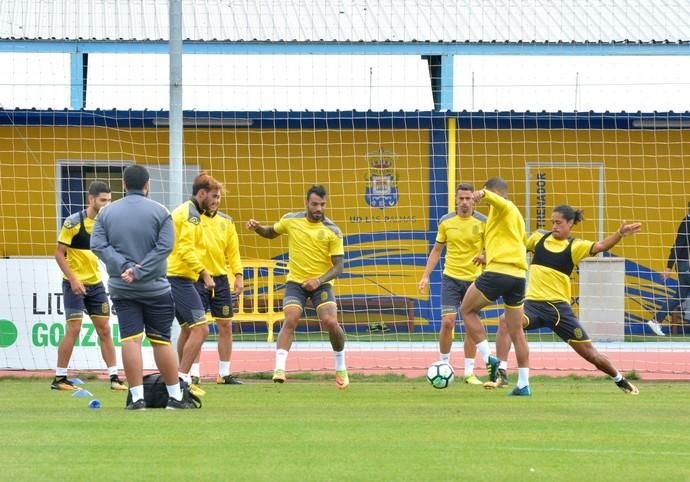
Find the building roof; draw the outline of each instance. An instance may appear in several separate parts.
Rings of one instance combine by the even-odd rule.
[[[359,0],[182,0],[183,18],[183,39],[199,41],[320,41],[385,42],[415,41],[424,42],[681,42],[690,41],[690,2],[685,0]],[[168,0],[0,0],[0,39],[118,40],[168,40]]]

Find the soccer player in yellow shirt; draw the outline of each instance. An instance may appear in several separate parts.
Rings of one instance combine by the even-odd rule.
[[[508,185],[501,177],[492,177],[486,183],[483,189],[472,194],[476,203],[485,198],[490,206],[485,232],[486,267],[484,271],[468,289],[461,307],[461,314],[469,334],[477,344],[477,349],[486,363],[491,382],[496,382],[500,360],[491,355],[484,327],[480,320],[480,309],[503,297],[506,327],[515,346],[518,368],[518,381],[515,388],[509,395],[524,396],[531,396],[529,384],[529,348],[522,328],[523,306],[527,265],[525,244],[526,236],[524,219],[518,208],[508,199]]]
[[[528,330],[546,327],[553,331],[583,358],[611,377],[618,387],[625,393],[635,395],[639,393],[638,389],[622,376],[607,357],[599,352],[593,344],[571,308],[571,285],[570,276],[573,270],[582,259],[611,249],[626,236],[636,233],[642,228],[640,223],[627,224],[623,222],[617,231],[602,241],[593,242],[570,237],[572,228],[583,219],[582,212],[567,205],[561,205],[554,208],[551,215],[552,231],[536,231],[527,240],[527,250],[534,253],[529,269],[527,292],[524,307],[523,329]],[[503,361],[507,360],[510,347],[510,339],[505,328],[505,321],[501,318],[496,342],[498,358]],[[507,381],[499,377],[498,384],[503,384]]]
[[[106,291],[101,279],[97,258],[90,248],[90,239],[96,217],[101,209],[111,202],[111,190],[105,182],[95,181],[90,184],[88,191],[88,205],[86,209],[71,215],[65,220],[59,235],[55,256],[56,261],[64,275],[62,288],[66,320],[66,332],[58,348],[56,375],[51,385],[52,390],[74,390],[78,389],[67,379],[67,370],[74,346],[81,330],[83,311],[88,313],[99,337],[102,357],[106,364],[111,384],[112,390],[128,390],[118,377],[116,355],[109,322],[110,311]]]
[[[474,210],[473,185],[466,183],[460,183],[456,189],[456,211],[447,214],[440,219],[434,246],[428,258],[424,273],[418,285],[419,293],[424,293],[429,283],[429,277],[439,261],[444,248],[447,246],[441,289],[441,326],[439,334],[439,344],[440,360],[449,363],[453,337],[453,330],[457,316],[458,308],[462,303],[465,294],[471,283],[481,274],[484,261],[484,231],[487,218]],[[465,336],[464,345],[464,382],[473,385],[483,385],[474,373],[476,346],[474,342],[469,336]]]
[[[240,296],[243,286],[243,269],[239,249],[238,235],[232,218],[221,212],[216,210],[204,212],[201,217],[201,223],[204,228],[205,252],[202,262],[213,278],[215,287],[210,290],[204,286],[203,281],[199,280],[196,284],[196,288],[202,300],[208,316],[215,320],[218,327],[218,336],[219,370],[216,384],[241,384],[243,383],[231,374],[232,334],[233,296]],[[192,378],[198,377],[198,359],[192,368]],[[230,276],[233,281],[232,292],[230,288]]]
[[[202,281],[205,288],[210,290],[216,287],[213,278],[202,262],[206,250],[201,221],[202,213],[217,210],[222,188],[221,183],[203,171],[194,179],[192,187],[192,198],[178,206],[172,213],[175,235],[175,242],[173,250],[168,258],[167,276],[171,286],[175,307],[176,317],[181,327],[181,332],[178,340],[179,376],[190,385],[191,392],[200,397],[206,393],[192,382],[190,371],[193,363],[200,353],[202,345],[209,333],[205,309],[200,296],[195,286],[198,280]]]
[[[287,358],[297,324],[304,310],[306,300],[310,297],[322,325],[328,331],[335,358],[337,388],[344,389],[350,384],[346,366],[344,349],[345,341],[344,333],[337,320],[337,307],[333,290],[333,280],[342,273],[344,252],[342,234],[339,228],[325,216],[327,191],[322,185],[314,185],[306,192],[306,211],[286,214],[278,222],[271,226],[264,226],[254,219],[248,221],[245,227],[268,239],[273,239],[282,234],[288,234],[288,275],[283,304],[285,320],[277,341],[276,362],[273,381],[277,383],[284,383]]]

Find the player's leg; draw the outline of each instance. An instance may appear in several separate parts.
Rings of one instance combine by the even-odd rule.
[[[529,385],[529,348],[522,325],[524,315],[522,306],[514,307],[510,307],[505,305],[505,323],[512,343],[514,347],[517,360],[518,372],[518,380],[514,391],[523,392],[518,394],[530,394]]]
[[[209,332],[208,323],[204,315],[203,320],[199,320],[190,326],[190,331],[188,339],[183,349],[183,354],[179,364],[179,376],[190,385],[190,389],[196,396],[201,396],[205,395],[205,391],[192,382],[190,373],[192,365],[200,355],[201,349],[204,342],[208,336]]]
[[[525,279],[508,276],[506,280],[506,288],[503,293],[505,322],[512,343],[515,351],[518,369],[518,378],[515,388],[509,395],[527,396],[531,395],[531,390],[529,386],[529,348],[523,327],[524,317],[524,309],[523,309],[525,286]]]
[[[589,339],[588,341],[582,342],[570,341],[569,344],[581,357],[595,366],[601,371],[609,375],[616,385],[624,392],[636,395],[640,391],[626,379],[620,373],[606,356],[598,351]]]
[[[214,277],[215,287],[212,293],[205,300],[202,295],[202,300],[207,310],[211,316],[216,322],[218,329],[218,334],[217,347],[219,356],[217,384],[234,385],[242,384],[242,382],[231,374],[231,366],[232,346],[233,342],[232,335],[233,298],[230,289],[229,281],[227,275]]]
[[[51,388],[57,390],[78,390],[67,378],[69,362],[77,339],[80,333],[82,324],[82,317],[76,318],[73,313],[71,318],[67,319],[65,329],[65,333],[58,347],[57,365],[55,372],[55,376],[51,384]]]
[[[510,349],[512,344],[506,323],[504,314],[499,315],[499,319],[496,336],[496,356],[501,360],[507,360],[509,355]]]
[[[507,372],[507,366],[510,349],[512,344],[506,323],[504,314],[499,316],[499,321],[496,334],[496,355],[499,360],[499,367],[495,387],[501,388],[506,386],[509,384],[509,380]],[[484,385],[488,388],[493,388],[494,386],[490,386]]]
[[[439,332],[439,359],[448,363],[450,362],[454,329],[457,316],[455,313],[442,314],[441,324]]]
[[[118,325],[121,344],[122,359],[132,401],[126,408],[132,410],[145,409],[143,383],[143,365],[141,347],[144,334],[144,308],[137,300],[119,299],[113,298],[113,305],[118,315]]]
[[[443,359],[443,353],[448,353],[449,357],[457,314],[463,301],[469,287],[472,283],[470,281],[458,280],[448,277],[449,281],[453,288],[447,294],[446,300],[447,304],[444,303],[444,298],[443,294],[445,291],[442,286],[442,322],[441,331],[445,336],[449,336],[444,333],[444,325],[443,320],[447,315],[451,317],[450,324],[450,336],[444,340],[450,343],[447,345],[448,351],[444,352],[443,349],[447,347],[442,345],[442,336],[440,332],[439,341],[441,352],[441,359]],[[475,360],[477,351],[476,344],[466,333],[463,342],[464,366],[464,383],[472,385],[482,385],[482,381],[474,374]],[[448,327],[446,323],[446,331]]]
[[[614,382],[622,390],[627,393],[637,394],[638,390],[623,377],[607,357],[599,351],[593,344],[586,331],[579,321],[568,303],[557,303],[554,308],[558,314],[554,318],[552,329],[558,336],[572,347],[574,351],[584,359],[606,374],[610,376]]]
[[[181,347],[181,354],[179,364],[179,377],[191,385],[190,369],[200,352],[201,348],[209,333],[206,314],[201,298],[192,281],[183,278],[169,277],[177,316],[183,328],[188,330],[186,337],[181,334],[181,338],[186,338],[182,346],[178,339],[178,355]],[[203,395],[203,390],[193,386],[193,393],[199,396]]]
[[[112,337],[112,333],[108,317],[96,316],[92,315],[91,318],[100,341],[101,353],[103,359],[107,367],[110,384],[112,390],[121,391],[126,391],[127,387],[120,379],[118,373],[116,353]]]
[[[469,337],[478,345],[482,342],[486,341],[486,333],[480,318],[480,310],[492,302],[478,289],[474,282],[468,289],[460,309],[462,318],[465,325],[466,331]]]
[[[450,363],[452,344],[454,332],[455,322],[457,318],[457,311],[463,296],[466,291],[468,286],[461,285],[459,281],[446,275],[443,275],[441,285],[441,324],[439,332],[439,360]]]
[[[207,289],[204,284],[203,280],[199,279],[194,285],[195,289],[199,295],[203,307],[206,313],[206,319],[209,324],[214,321],[211,311],[211,303],[212,297],[215,292],[215,288],[212,290]],[[204,391],[198,388],[198,386],[201,382],[200,371],[200,351],[197,355],[190,368],[189,374],[191,378],[191,383],[199,391]],[[178,354],[178,360],[181,360],[184,352],[184,346],[187,342],[191,333],[191,330],[186,330],[184,336],[178,338],[178,344],[177,348]],[[214,276],[214,281],[217,279]]]
[[[187,324],[180,323],[180,331],[177,339],[177,343],[176,348],[177,352],[178,360],[181,360],[183,355],[184,347],[187,342],[189,338],[190,333],[190,329],[185,325]],[[178,320],[180,319],[179,313],[177,316]]]
[[[178,374],[178,360],[176,352],[171,343],[171,329],[175,314],[173,299],[169,292],[151,300],[147,300],[145,313],[146,327],[146,335],[153,347],[154,359],[164,381],[169,397],[166,409],[188,409],[197,408],[194,404],[184,400]]]
[[[189,334],[186,342],[183,348],[179,366],[179,371],[186,376],[182,378],[189,383],[191,383],[191,377],[188,375],[192,365],[200,353],[201,348],[209,333],[208,323],[205,318],[202,320],[198,320],[188,328]]]
[[[51,389],[58,390],[78,390],[67,378],[68,372],[68,368],[75,344],[81,331],[83,313],[85,309],[84,298],[74,294],[68,281],[63,280],[63,299],[66,322],[64,335],[58,346],[57,353],[57,362],[54,379],[51,383]]]
[[[97,283],[99,284],[86,286],[86,295],[84,298],[84,302],[95,329],[99,338],[101,354],[106,365],[112,390],[121,391],[126,391],[127,387],[120,379],[118,375],[117,361],[115,348],[112,337],[111,327],[109,321],[110,310],[106,293],[105,288],[102,283]]]
[[[239,379],[231,374],[231,363],[233,339],[232,338],[232,318],[216,318],[216,322],[218,327],[218,333],[219,373],[216,382],[219,384],[233,385],[244,384]]]
[[[331,284],[324,284],[312,293],[311,297],[316,309],[319,320],[328,333],[330,342],[334,353],[336,377],[336,388],[343,389],[349,385],[349,379],[345,357],[345,335],[343,330],[338,322],[337,313],[337,306],[333,290]]]
[[[293,282],[287,282],[283,302],[283,311],[285,318],[279,334],[276,345],[276,354],[274,375],[272,379],[276,383],[284,383],[286,380],[286,366],[288,354],[291,347],[297,325],[304,309],[308,293],[302,288],[300,284]]]
[[[491,354],[490,347],[486,338],[486,332],[480,318],[480,313],[481,309],[494,301],[493,294],[494,284],[492,278],[496,276],[492,273],[485,272],[470,285],[462,301],[460,308],[461,315],[464,323],[467,335],[476,345],[476,349],[480,354],[487,367],[490,381],[495,381],[498,373],[499,360]]]

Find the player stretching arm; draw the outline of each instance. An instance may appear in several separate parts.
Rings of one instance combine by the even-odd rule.
[[[277,383],[284,383],[287,357],[293,340],[296,326],[304,310],[306,300],[310,298],[321,323],[327,329],[335,358],[336,382],[337,388],[344,389],[350,384],[345,361],[345,338],[344,333],[337,320],[337,307],[333,290],[334,279],[342,273],[344,249],[341,230],[325,216],[326,200],[327,193],[322,185],[314,185],[306,193],[306,211],[286,214],[278,222],[271,226],[264,226],[254,219],[248,221],[245,227],[268,239],[273,239],[282,234],[288,234],[288,275],[283,304],[285,320],[277,341],[276,362],[273,381]]]
[[[583,219],[582,212],[566,204],[555,207],[551,215],[552,231],[539,231],[532,234],[527,242],[527,250],[534,253],[528,275],[528,284],[524,310],[523,329],[530,330],[545,327],[549,328],[568,344],[583,358],[611,377],[618,387],[627,394],[638,395],[638,389],[622,376],[607,357],[597,350],[571,308],[571,286],[570,275],[577,264],[585,257],[607,251],[621,241],[623,237],[637,233],[642,228],[640,223],[627,224],[624,220],[617,231],[602,241],[594,242],[570,238],[572,228]],[[500,360],[506,361],[510,348],[510,339],[507,335],[504,318],[501,316],[497,338],[497,354]],[[500,376],[497,384],[502,385],[507,384],[507,380]]]

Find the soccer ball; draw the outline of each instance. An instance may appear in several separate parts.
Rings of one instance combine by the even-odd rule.
[[[451,365],[444,361],[436,361],[428,368],[426,377],[428,381],[434,388],[441,389],[447,388],[452,382],[454,378],[454,371]]]

